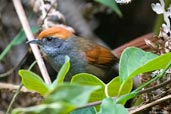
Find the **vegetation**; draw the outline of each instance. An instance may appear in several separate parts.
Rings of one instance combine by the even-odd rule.
[[[153,106],[162,102],[167,102],[171,97],[169,94],[169,91],[165,91],[165,95],[160,95],[161,92],[167,88],[161,88],[169,85],[171,80],[166,78],[170,75],[171,60],[170,45],[170,40],[171,36],[170,29],[171,5],[169,6],[169,2],[165,2],[164,0],[159,0],[161,3],[152,4],[152,9],[158,14],[163,14],[163,21],[160,26],[161,26],[159,32],[156,32],[158,26],[155,26],[155,32],[160,34],[155,36],[158,37],[157,42],[153,42],[146,40],[147,45],[153,49],[153,51],[149,52],[136,47],[129,47],[124,50],[121,55],[119,62],[119,75],[114,78],[107,84],[95,76],[91,74],[85,73],[80,73],[73,76],[69,82],[65,82],[65,77],[68,72],[70,68],[70,57],[68,56],[65,57],[65,62],[60,70],[55,78],[52,83],[49,76],[42,73],[36,74],[33,70],[37,62],[41,71],[47,71],[42,66],[39,61],[40,55],[36,53],[37,60],[31,64],[28,70],[23,69],[19,69],[18,73],[21,79],[21,82],[15,94],[9,104],[6,114],[10,113],[15,114],[82,114],[120,114],[137,113],[143,110]],[[11,50],[13,46],[18,45],[26,41],[26,36],[29,37],[29,28],[24,24],[28,23],[27,20],[23,22],[23,18],[24,16],[18,13],[21,22],[23,27],[13,40],[8,45],[2,52],[0,56],[0,61],[2,61],[6,55]],[[41,99],[40,102],[35,105],[24,107],[13,108],[12,106],[16,101],[17,95],[24,91],[22,91],[23,85],[28,93],[34,95],[36,92]],[[115,13],[121,17],[123,15],[119,9],[116,3],[111,0],[94,0],[112,9]],[[42,20],[41,28],[45,28],[49,27],[53,23],[49,24],[52,20],[48,20],[48,13],[51,13],[52,5],[48,11],[42,10],[46,15],[41,15],[45,17]],[[149,76],[147,80],[142,80],[138,85],[134,87],[135,83],[133,79],[140,77],[144,79],[145,76]],[[39,30],[37,26],[32,27],[30,32],[35,33]],[[148,102],[143,102],[143,99],[148,100],[149,105],[141,105]],[[20,0],[12,0],[16,8],[17,6],[17,2],[15,2]],[[132,102],[127,108],[126,105],[130,99]],[[117,2],[124,3],[124,0],[116,0]],[[126,0],[125,0],[125,3],[131,2]],[[37,50],[36,49],[32,47],[32,50]],[[157,98],[156,102],[153,101]],[[1,78],[6,76],[0,76]],[[158,97],[152,97],[156,95]],[[149,98],[148,94],[151,95]],[[166,10],[166,5],[168,7]],[[2,93],[0,90],[0,94]]]

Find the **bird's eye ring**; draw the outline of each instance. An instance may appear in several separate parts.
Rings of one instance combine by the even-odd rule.
[[[48,40],[46,41],[52,41],[52,39],[54,38],[50,37],[45,38]]]

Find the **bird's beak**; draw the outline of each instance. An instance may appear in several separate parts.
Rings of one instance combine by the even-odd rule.
[[[28,44],[36,44],[40,45],[41,43],[42,42],[38,39],[34,39],[26,42]]]

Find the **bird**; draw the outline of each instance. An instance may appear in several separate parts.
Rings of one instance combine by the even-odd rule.
[[[48,60],[52,67],[53,68],[58,72],[64,63],[65,61],[65,57],[66,55],[70,57],[70,65],[71,65],[68,73],[67,74],[66,79],[69,80],[75,75],[79,73],[87,73],[92,74],[105,81],[111,80],[113,76],[109,75],[113,70],[113,67],[117,58],[111,51],[111,50],[92,41],[92,40],[84,38],[77,36],[70,31],[63,27],[55,26],[56,27],[51,27],[44,30],[40,32],[40,34],[34,39],[27,42],[30,44],[37,44],[40,48],[42,52],[46,55]]]

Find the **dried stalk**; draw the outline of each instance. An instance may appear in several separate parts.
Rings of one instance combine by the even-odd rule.
[[[28,39],[29,40],[33,40],[34,38],[33,33],[32,35],[31,29],[30,27],[27,19],[23,8],[20,0],[13,0],[13,3],[19,18],[25,32]],[[46,83],[50,84],[51,82],[50,78],[44,63],[39,50],[37,46],[38,45],[32,44],[30,44],[31,47],[34,55],[36,59],[42,75]]]

